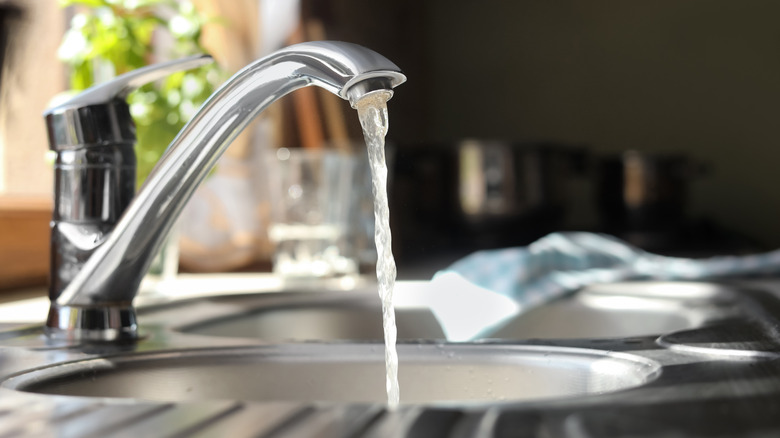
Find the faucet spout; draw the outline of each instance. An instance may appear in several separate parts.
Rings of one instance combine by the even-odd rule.
[[[319,86],[354,104],[363,94],[380,89],[391,90],[406,80],[405,76],[396,65],[377,53],[357,45],[339,42],[309,42],[288,47],[252,63],[236,74],[214,93],[176,137],[116,225],[59,296],[53,297],[47,325],[49,333],[103,339],[135,336],[134,314],[126,315],[143,277],[173,224],[196,189],[206,177],[224,151],[257,115],[281,97],[297,89],[312,85]],[[100,327],[94,320],[129,321],[116,327]],[[73,316],[86,309],[96,310],[102,316],[92,317]],[[119,317],[109,309],[121,309]]]

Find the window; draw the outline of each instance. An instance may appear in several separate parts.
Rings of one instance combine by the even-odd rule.
[[[64,11],[45,0],[25,1],[19,0],[16,7],[19,13],[12,15],[3,14],[12,21],[3,24],[8,31],[7,48],[2,63],[2,77],[0,81],[0,290],[25,286],[45,284],[48,272],[48,223],[51,218],[52,169],[45,159],[48,146],[42,114],[51,98],[66,88],[64,68],[57,59],[56,52],[66,24]]]

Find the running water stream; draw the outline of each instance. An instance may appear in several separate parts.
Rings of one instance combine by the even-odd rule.
[[[382,302],[385,345],[386,377],[386,384],[389,408],[398,407],[400,396],[398,377],[398,358],[396,348],[396,339],[397,333],[393,303],[393,292],[396,276],[396,267],[391,248],[391,232],[389,224],[389,209],[387,193],[387,177],[388,171],[385,156],[385,136],[388,130],[388,116],[386,103],[392,95],[389,91],[378,91],[366,94],[356,104],[367,147],[372,175],[372,190],[374,198],[375,232],[375,243],[378,255],[376,269],[379,295]]]

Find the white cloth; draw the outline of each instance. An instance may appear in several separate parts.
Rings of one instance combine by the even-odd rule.
[[[591,284],[640,279],[669,280],[696,280],[740,276],[772,275],[780,272],[780,250],[748,256],[725,256],[702,259],[691,259],[662,256],[646,252],[611,236],[582,232],[551,233],[526,247],[520,247],[476,252],[458,261],[445,270],[438,272],[432,280],[434,288],[442,295],[432,310],[441,324],[448,339],[452,341],[468,341],[481,337],[491,329],[522,312],[560,297]]]

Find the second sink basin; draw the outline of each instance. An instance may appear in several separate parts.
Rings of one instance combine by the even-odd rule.
[[[661,334],[697,327],[720,311],[712,304],[728,296],[724,287],[703,283],[669,283],[649,282],[613,284],[588,287],[569,297],[563,298],[523,313],[487,334],[488,338],[511,339],[619,338]],[[175,329],[187,333],[209,336],[256,339],[271,342],[352,340],[380,342],[383,338],[381,307],[376,292],[368,289],[348,292],[288,292],[281,294],[251,294],[207,298],[188,304],[193,307],[186,321],[177,322]],[[426,301],[425,287],[412,287],[402,283],[396,290],[396,315],[399,340],[444,339],[444,332]],[[181,312],[171,320],[181,321]],[[167,319],[164,310],[159,319]]]
[[[255,338],[270,342],[309,341],[337,341],[342,340],[365,341],[379,341],[383,339],[382,314],[380,305],[368,294],[356,294],[336,300],[332,296],[325,300],[320,297],[312,296],[301,302],[299,297],[290,297],[289,302],[266,306],[256,301],[250,311],[231,316],[212,319],[181,327],[180,331],[193,334],[224,337]],[[444,334],[441,327],[430,310],[425,308],[409,308],[399,307],[396,311],[396,320],[398,339],[444,339]]]

